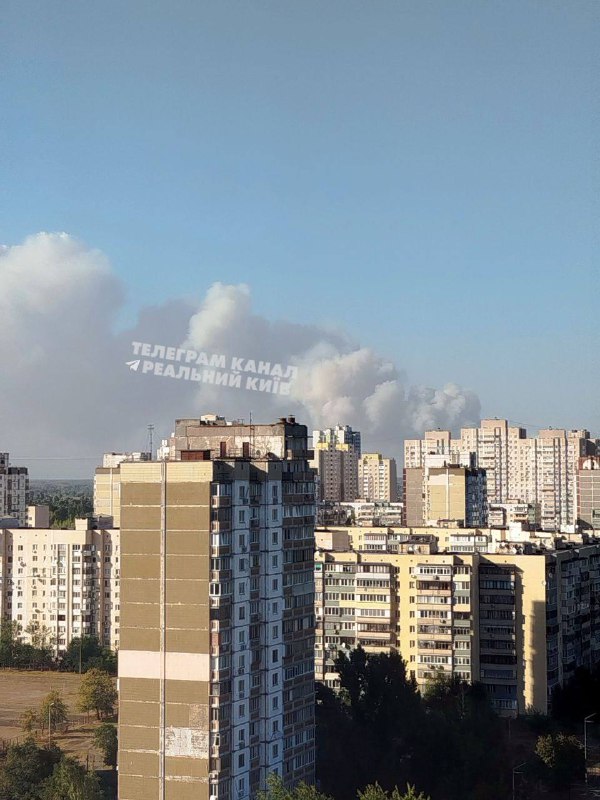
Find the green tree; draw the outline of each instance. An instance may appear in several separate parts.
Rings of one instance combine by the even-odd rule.
[[[32,733],[36,729],[41,728],[39,714],[34,708],[27,708],[22,714],[20,718],[20,722],[22,730],[27,733]]]
[[[463,716],[465,712],[465,696],[470,686],[456,675],[448,675],[440,669],[435,671],[434,675],[425,686],[423,692],[423,697],[426,705],[429,709],[453,716]]]
[[[73,759],[64,756],[55,767],[51,775],[43,784],[40,796],[40,800],[104,800],[97,776],[93,773],[89,773],[77,762]]]
[[[535,752],[550,772],[550,780],[556,785],[562,787],[568,786],[576,779],[583,777],[585,768],[583,746],[575,736],[558,733],[538,737]]]
[[[359,647],[352,651],[349,657],[342,653],[336,660],[335,665],[340,677],[342,699],[346,699],[355,718],[369,726],[379,739],[388,742],[392,736],[406,738],[412,734],[412,726],[418,718],[421,710],[421,700],[415,679],[407,675],[406,663],[397,652],[369,654]]]
[[[43,748],[38,746],[33,739],[29,739],[23,743],[11,746],[8,750],[5,758],[0,768],[0,800],[39,800],[43,781],[51,775],[55,765],[60,759],[61,753],[57,747]]]
[[[93,667],[83,676],[79,690],[78,697],[78,707],[80,711],[85,712],[95,711],[98,719],[103,715],[107,715],[112,714],[115,705],[117,701],[117,693],[112,677],[106,672]]]
[[[94,741],[96,745],[103,753],[104,764],[115,769],[117,764],[118,740],[117,733],[117,729],[115,725],[111,723],[104,723],[94,730]]]
[[[117,662],[116,654],[109,649],[101,646],[97,637],[91,636],[84,636],[83,638],[75,637],[71,640],[61,659],[60,667],[66,671],[79,672],[81,665],[81,672],[86,672],[92,668],[101,669],[112,674],[116,674]]]
[[[267,782],[266,790],[257,792],[257,800],[333,800],[329,796],[318,791],[315,786],[302,782],[295,787],[290,789],[285,787],[281,777],[271,772],[267,777]]]
[[[3,620],[0,626],[0,666],[5,667],[12,667],[18,659],[18,653],[22,645],[20,639],[22,632],[22,626],[16,621],[9,621]]]
[[[317,687],[317,768],[323,790],[343,799],[355,796],[357,787],[378,781],[383,787],[391,787],[413,781],[420,782],[412,773],[412,760],[414,756],[415,732],[423,725],[423,708],[414,678],[408,674],[405,662],[397,652],[372,654],[359,647],[349,653],[339,655],[335,662],[335,668],[340,677],[340,690],[337,696],[325,687]]]
[[[357,796],[358,800],[430,800],[430,798],[425,796],[422,792],[416,793],[415,786],[407,785],[405,793],[401,793],[396,786],[389,794],[378,783],[367,785],[363,791],[358,791]]]
[[[51,731],[56,730],[58,726],[67,723],[69,710],[60,692],[56,690],[53,690],[46,695],[41,704],[39,711],[39,718],[43,729],[50,724]]]
[[[37,621],[32,620],[25,629],[25,633],[30,637],[31,644],[35,649],[44,650],[50,650],[55,643],[56,638],[51,629],[44,625],[42,625]]]

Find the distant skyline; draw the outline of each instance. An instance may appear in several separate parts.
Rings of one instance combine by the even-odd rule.
[[[0,29],[2,194],[0,242],[8,248],[0,260],[0,359],[0,447],[23,456],[93,455],[89,449],[141,448],[146,424],[155,422],[159,436],[175,417],[214,411],[244,417],[254,400],[238,394],[196,396],[186,388],[120,374],[132,334],[183,342],[199,309],[214,301],[216,327],[203,327],[201,340],[230,353],[249,341],[254,350],[297,358],[308,368],[329,359],[312,386],[308,379],[289,410],[318,419],[373,427],[364,437],[383,442],[382,427],[396,424],[391,446],[417,426],[433,401],[440,423],[473,421],[473,415],[506,417],[527,427],[585,427],[600,435],[598,340],[598,56],[599,5],[595,2],[363,2],[106,2],[99,5],[8,0]],[[67,472],[56,461],[48,471],[56,477],[86,477],[83,461]],[[458,386],[431,402],[415,387],[439,387]],[[389,382],[404,386],[408,404],[394,416],[399,390]],[[241,313],[249,326],[232,334],[222,322],[235,326]],[[253,408],[267,422],[278,406]],[[68,233],[67,239],[38,238],[41,231]],[[31,461],[32,475],[47,475]]]

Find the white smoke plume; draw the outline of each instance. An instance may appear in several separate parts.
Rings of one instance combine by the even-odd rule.
[[[450,384],[441,389],[407,386],[405,376],[393,365],[340,331],[265,318],[253,313],[250,287],[213,283],[198,308],[179,298],[141,310],[136,325],[117,333],[116,322],[124,304],[125,288],[103,255],[66,234],[38,233],[19,245],[0,248],[0,451],[9,450],[15,458],[56,459],[52,461],[29,461],[34,475],[50,477],[90,477],[104,450],[144,449],[147,423],[156,424],[157,438],[169,435],[175,418],[213,412],[268,422],[282,415],[294,414],[311,428],[347,423],[362,432],[365,447],[401,458],[403,438],[420,435],[426,427],[455,427],[479,421],[480,405],[475,393]],[[124,363],[132,358],[132,340],[175,346],[183,345],[208,352],[298,366],[290,397],[172,380],[130,371]]]

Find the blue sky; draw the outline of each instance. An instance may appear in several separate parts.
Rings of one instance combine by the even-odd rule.
[[[587,426],[600,433],[598,358],[598,37],[600,6],[595,2],[376,1],[216,2],[73,2],[4,0],[0,38],[1,101],[0,152],[2,179],[0,241],[11,245],[38,231],[65,231],[104,251],[128,289],[127,313],[133,318],[139,307],[180,295],[200,297],[213,281],[250,284],[256,309],[269,318],[339,326],[405,368],[412,383],[439,385],[453,380],[479,393],[483,412],[534,425]]]

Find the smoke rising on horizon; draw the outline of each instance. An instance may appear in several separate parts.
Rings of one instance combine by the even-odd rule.
[[[58,461],[29,462],[32,477],[90,477],[103,451],[145,449],[147,423],[155,423],[157,439],[170,433],[175,418],[216,412],[232,418],[248,418],[250,411],[257,422],[267,422],[291,413],[311,428],[346,423],[361,431],[365,448],[400,458],[403,438],[418,436],[428,427],[456,428],[480,420],[480,404],[476,393],[453,384],[438,388],[410,386],[400,368],[342,332],[280,320],[269,320],[253,312],[249,286],[212,283],[198,306],[178,297],[140,310],[136,323],[125,331],[117,329],[117,320],[125,302],[125,288],[104,255],[66,234],[37,233],[18,245],[0,248],[0,360],[4,367],[0,376],[0,447],[16,457],[57,456]],[[124,363],[132,358],[132,340],[180,346],[226,355],[296,365],[299,371],[288,396],[174,380],[130,371]]]

